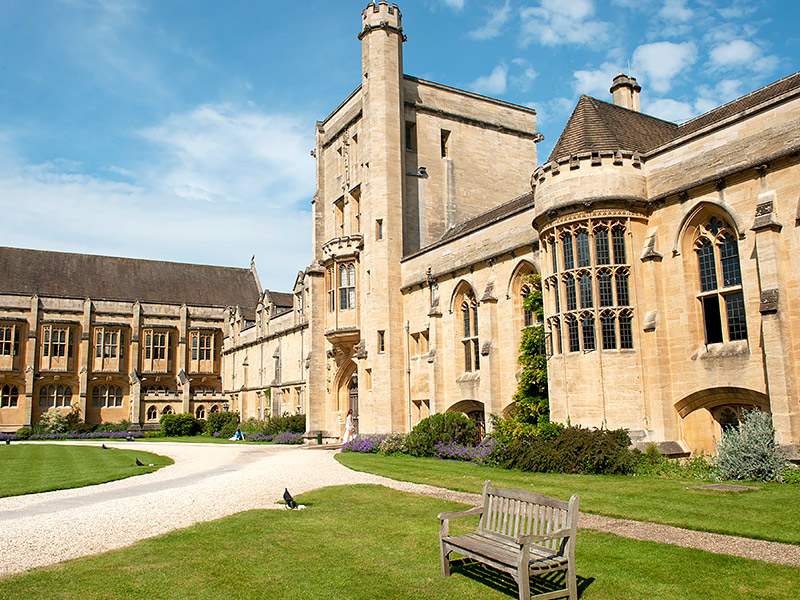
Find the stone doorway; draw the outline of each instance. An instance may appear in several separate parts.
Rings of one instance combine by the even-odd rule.
[[[348,394],[349,402],[349,407],[353,412],[353,422],[356,435],[359,433],[358,420],[359,409],[358,404],[358,381],[357,374],[354,372],[351,378]]]

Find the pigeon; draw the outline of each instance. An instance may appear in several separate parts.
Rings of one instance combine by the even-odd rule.
[[[145,466],[137,457],[135,462],[137,466]]]
[[[104,442],[101,446],[102,446],[102,449],[109,449],[105,446]]]
[[[286,506],[290,509],[296,509],[298,505],[289,492],[286,487],[283,496]]]

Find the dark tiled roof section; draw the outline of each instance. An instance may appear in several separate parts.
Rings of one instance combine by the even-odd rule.
[[[710,111],[680,125],[678,135],[682,137],[688,135],[742,112],[753,108],[784,94],[800,88],[800,71],[784,78]]]
[[[643,153],[676,137],[679,128],[676,124],[596,99],[588,96],[582,95],[548,160],[552,161],[585,152],[624,150]]]
[[[290,308],[293,307],[293,294],[289,293],[280,292],[276,292],[269,290],[269,298],[275,306],[280,307],[286,307]]]
[[[224,267],[91,255],[0,247],[0,293],[77,298],[90,298],[96,300],[133,301],[222,307],[238,305],[247,310],[254,309],[259,299],[258,286],[250,269]]]
[[[473,218],[453,226],[445,232],[440,241],[451,239],[471,232],[482,228],[533,205],[534,198],[534,194],[531,192],[524,195],[520,196],[487,211]]]

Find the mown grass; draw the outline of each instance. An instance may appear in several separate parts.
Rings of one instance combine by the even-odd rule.
[[[170,458],[143,451],[110,448],[106,449],[96,446],[50,443],[0,445],[0,497],[12,496],[86,486],[121,479],[154,471],[173,462]],[[146,466],[137,466],[135,462],[137,458]]]
[[[514,582],[495,571],[468,565],[455,567],[451,578],[440,577],[437,515],[439,511],[464,509],[463,505],[374,486],[359,485],[326,488],[297,497],[307,508],[299,511],[273,510],[250,511],[212,522],[200,524],[119,550],[0,580],[0,595],[6,600],[44,598],[55,600],[115,599],[119,598],[178,599],[364,600],[409,598],[452,600],[517,598]],[[577,569],[582,599],[615,600],[654,598],[669,600],[795,599],[800,579],[800,569],[649,542],[642,542],[596,532],[580,531],[577,546]],[[463,527],[475,527],[474,519]]]
[[[800,486],[761,482],[750,484],[759,490],[734,493],[692,489],[707,482],[690,479],[674,479],[655,477],[545,474],[478,466],[470,463],[398,455],[388,456],[350,452],[336,454],[337,461],[352,469],[376,474],[399,480],[434,485],[460,491],[480,493],[484,481],[489,478],[496,486],[534,490],[550,496],[566,499],[573,493],[579,494],[581,511],[603,515],[666,524],[697,530],[796,544],[800,544]]]

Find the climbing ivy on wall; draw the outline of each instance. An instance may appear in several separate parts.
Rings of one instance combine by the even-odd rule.
[[[543,324],[537,324],[523,329],[518,361],[522,368],[518,383],[518,388],[513,398],[515,402],[503,418],[494,418],[493,426],[495,433],[499,438],[522,437],[535,434],[539,425],[549,422],[549,409],[547,389],[547,359],[545,351],[545,333]],[[533,290],[523,300],[524,308],[534,314],[536,323],[543,323],[543,308],[541,277],[538,273],[523,277]]]

